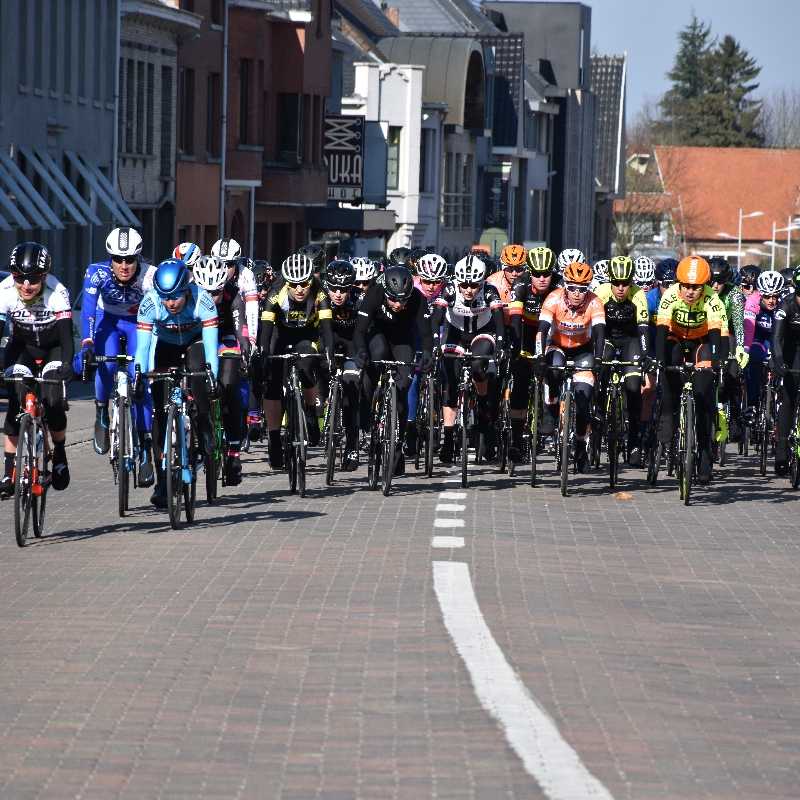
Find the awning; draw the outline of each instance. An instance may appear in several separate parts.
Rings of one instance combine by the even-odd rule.
[[[72,151],[66,150],[65,155],[82,176],[89,184],[98,198],[109,211],[114,221],[120,220],[133,227],[140,227],[141,223],[132,212],[123,199],[95,164],[88,162],[76,153]]]
[[[3,197],[0,203],[9,214],[14,223],[13,227],[27,229],[39,228],[46,229],[63,229],[63,225],[44,199],[36,190],[28,179],[19,169],[12,159],[6,153],[0,153],[0,183],[3,189]]]
[[[335,230],[370,233],[374,235],[394,232],[396,215],[394,211],[379,209],[355,209],[336,207],[309,207],[306,212],[306,222],[309,227],[319,230]]]

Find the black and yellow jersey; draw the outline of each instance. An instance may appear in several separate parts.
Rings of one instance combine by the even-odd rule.
[[[606,338],[612,339],[620,337],[635,337],[639,335],[638,327],[649,325],[649,315],[646,295],[640,288],[632,284],[629,288],[623,300],[619,301],[614,297],[613,288],[610,282],[597,287],[595,293],[605,307],[606,325]]]
[[[269,295],[261,313],[261,323],[270,323],[281,329],[290,329],[294,331],[305,330],[310,334],[318,328],[321,320],[332,320],[332,313],[328,297],[320,287],[315,284],[304,300],[298,301],[291,297],[288,286],[284,284]]]

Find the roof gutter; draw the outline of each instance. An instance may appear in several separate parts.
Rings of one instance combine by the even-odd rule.
[[[621,163],[621,156],[624,109],[626,93],[627,52],[626,50],[623,54],[623,64],[621,86],[621,94],[618,124],[617,145],[617,154],[615,175],[614,194],[618,196],[619,190]]]

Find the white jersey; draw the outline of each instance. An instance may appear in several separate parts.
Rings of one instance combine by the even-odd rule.
[[[155,273],[157,269],[157,265],[153,264],[148,266],[142,278],[142,291],[145,295],[149,290],[153,289],[153,284]]]
[[[255,343],[258,328],[259,312],[259,295],[255,275],[252,269],[248,267],[244,267],[238,272],[237,283],[238,291],[245,304],[245,318],[248,331],[248,338],[251,343]]]
[[[55,329],[58,321],[64,319],[71,319],[72,315],[69,293],[65,286],[53,275],[47,274],[42,292],[31,301],[25,303],[20,296],[12,274],[0,282],[0,323],[10,322],[11,328],[11,337],[40,346],[48,346],[56,341]]]

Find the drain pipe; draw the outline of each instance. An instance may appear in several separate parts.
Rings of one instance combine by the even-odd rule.
[[[225,238],[225,212],[226,190],[226,166],[227,132],[228,82],[229,20],[229,0],[223,0],[224,11],[223,30],[223,66],[221,112],[221,158],[218,239]]]
[[[114,74],[114,100],[113,131],[112,178],[111,183],[115,190],[118,190],[118,175],[119,139],[120,95],[119,91],[120,69],[121,47],[121,24],[122,12],[121,8],[123,0],[117,0],[116,7],[115,65]]]

